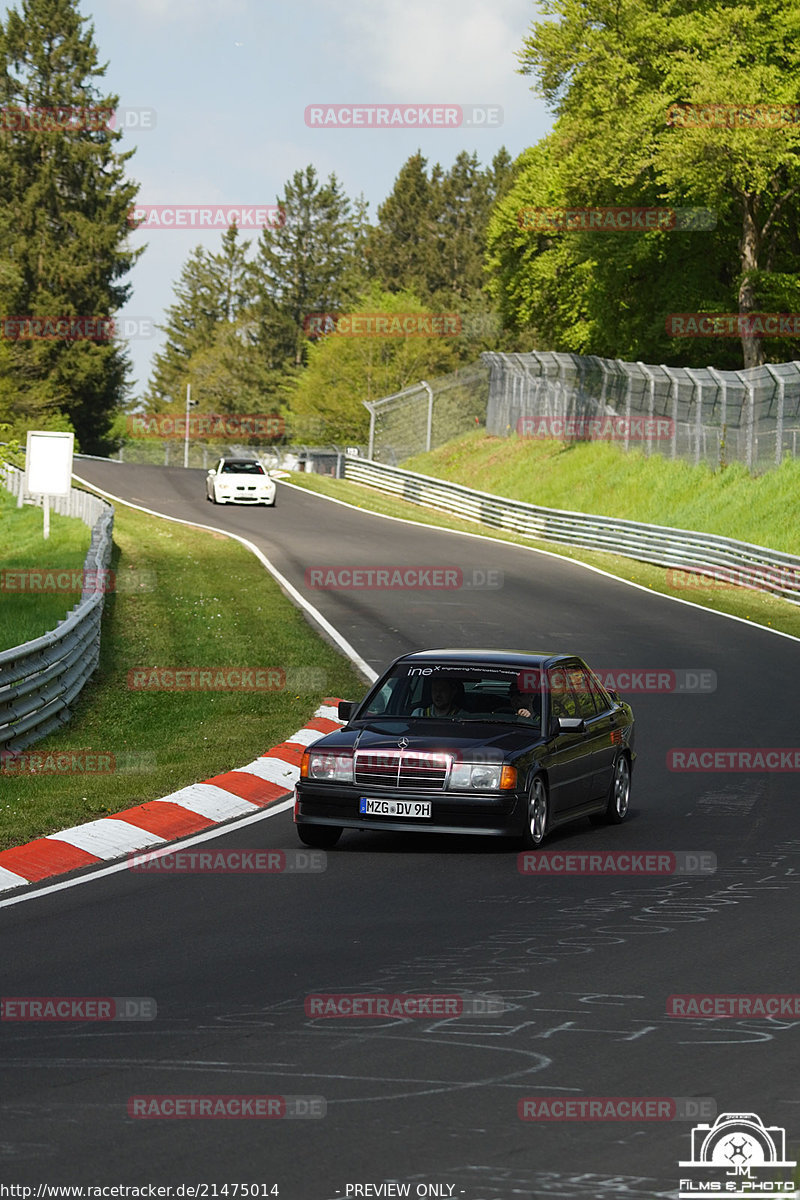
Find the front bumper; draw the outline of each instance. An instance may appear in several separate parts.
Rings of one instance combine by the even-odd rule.
[[[395,832],[443,833],[489,837],[517,837],[523,832],[527,815],[527,795],[520,792],[507,792],[492,795],[406,789],[394,790],[341,785],[321,786],[302,781],[296,785],[294,819],[297,825],[324,825],[363,830],[379,830]],[[367,794],[370,798],[411,801],[430,801],[432,817],[425,819],[410,819],[360,814],[358,801]]]
[[[273,492],[268,494],[248,493],[234,493],[227,495],[220,493],[218,495],[218,502],[227,503],[252,504],[271,504],[276,494]]]

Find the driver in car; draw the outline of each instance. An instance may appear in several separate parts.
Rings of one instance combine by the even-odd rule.
[[[521,692],[518,681],[514,680],[509,690],[509,700],[512,710],[516,716],[539,721],[541,717],[541,698],[539,694]]]
[[[458,681],[447,678],[435,678],[431,684],[431,705],[416,707],[411,714],[415,717],[454,717],[467,715],[462,707],[463,695],[463,685]]]

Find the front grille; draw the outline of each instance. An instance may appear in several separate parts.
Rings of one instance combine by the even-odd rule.
[[[444,789],[447,777],[451,758],[445,753],[386,749],[357,751],[355,756],[354,779],[357,785],[401,788]]]

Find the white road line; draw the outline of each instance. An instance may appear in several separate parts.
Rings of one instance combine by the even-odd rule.
[[[330,624],[320,611],[306,599],[270,561],[256,545],[247,539],[227,530],[193,521],[178,518],[126,501],[75,474],[72,477],[80,483],[117,503],[159,518],[187,526],[221,534],[239,542],[248,548],[254,554],[287,594],[325,631],[359,671],[372,683],[377,680],[378,675],[334,626]]]
[[[656,590],[595,566],[556,552],[508,541],[502,538],[439,526],[376,512],[299,486],[286,481],[283,485],[320,499],[349,508],[358,513],[439,532],[481,540],[512,547],[524,551],[556,559],[598,574],[650,595],[658,597],[743,624],[751,629],[756,629],[800,643],[800,637],[768,626]],[[403,497],[377,492],[381,498],[402,500]],[[447,511],[430,508],[431,512],[441,513]],[[640,561],[632,558],[632,562]]]

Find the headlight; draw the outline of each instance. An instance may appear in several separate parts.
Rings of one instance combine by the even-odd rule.
[[[515,768],[501,763],[484,764],[455,763],[452,768],[448,787],[455,790],[497,791],[515,789],[517,782],[517,772]]]
[[[351,754],[331,751],[307,749],[304,753],[301,762],[300,777],[334,782],[353,783],[353,759]]]

